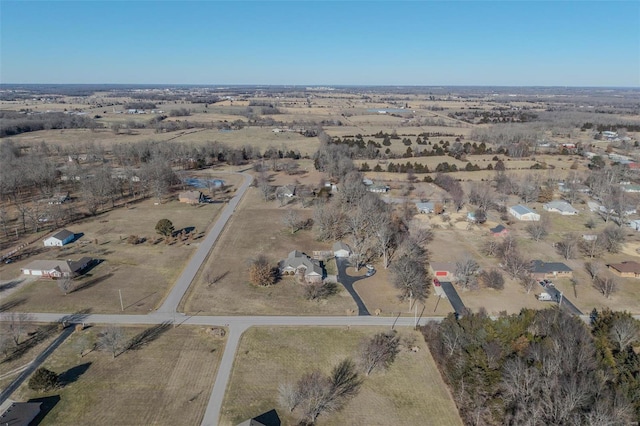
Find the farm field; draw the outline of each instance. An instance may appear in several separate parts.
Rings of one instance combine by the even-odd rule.
[[[276,409],[284,425],[294,425],[297,419],[277,404],[278,387],[281,383],[294,382],[304,374],[315,369],[328,373],[333,366],[345,358],[357,359],[359,346],[364,340],[385,329],[364,327],[336,328],[270,327],[255,327],[246,331],[240,343],[222,409],[221,426],[233,425],[272,409]],[[416,342],[411,344],[420,347],[416,353],[404,348],[387,371],[377,371],[366,377],[358,395],[347,403],[343,410],[333,414],[320,415],[317,425],[343,425],[348,424],[391,425],[424,424],[427,418],[429,424],[445,425],[462,425],[457,411],[426,344],[419,333],[408,329],[398,331],[403,339]]]
[[[199,424],[204,414],[224,347],[224,339],[214,337],[207,333],[204,327],[180,326],[176,328],[160,325],[150,329],[142,327],[123,327],[126,337],[131,338],[146,331],[152,331],[136,349],[130,349],[113,359],[110,352],[92,351],[81,357],[82,352],[88,352],[103,328],[94,326],[81,331],[75,331],[45,362],[42,366],[60,374],[64,385],[59,389],[45,393],[33,392],[25,383],[12,395],[12,399],[23,400],[59,395],[59,400],[39,425],[78,425],[83,424],[102,425],[181,424],[188,425]]]
[[[256,287],[248,281],[248,268],[250,260],[260,254],[264,254],[274,266],[281,260],[286,258],[289,252],[297,250],[310,254],[315,250],[329,250],[332,244],[316,241],[311,230],[301,230],[292,235],[289,230],[281,221],[287,209],[273,201],[263,202],[256,188],[250,188],[206,261],[180,308],[189,313],[224,315],[344,315],[349,311],[356,310],[356,305],[346,291],[342,291],[325,301],[308,301],[303,298],[304,288],[291,277],[284,278],[271,287]],[[214,284],[208,284],[205,279],[205,273],[218,278]],[[298,210],[301,218],[311,217],[311,210]]]
[[[129,313],[147,313],[158,306],[198,244],[201,237],[220,212],[223,203],[201,204],[193,207],[175,200],[156,205],[155,200],[150,199],[131,204],[127,207],[113,210],[68,226],[69,231],[82,235],[77,240],[61,248],[43,248],[38,255],[17,261],[9,265],[14,274],[20,274],[20,269],[35,259],[78,259],[85,256],[96,259],[100,262],[84,275],[74,280],[75,290],[66,295],[61,292],[54,280],[38,280],[27,283],[7,297],[3,302],[19,304],[10,309],[31,312],[72,312],[89,309],[94,313],[117,313],[122,311],[118,292],[122,293],[124,312]],[[171,219],[177,232],[188,227],[197,237],[190,241],[167,244],[160,242],[154,228],[156,223],[163,218]],[[131,235],[147,239],[139,245],[128,244],[127,238]],[[38,239],[33,245],[43,245]]]

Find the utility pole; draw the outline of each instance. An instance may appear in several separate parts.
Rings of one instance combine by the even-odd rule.
[[[123,301],[121,291],[119,288],[118,292],[119,290],[119,295],[121,307],[121,310],[124,311]]]

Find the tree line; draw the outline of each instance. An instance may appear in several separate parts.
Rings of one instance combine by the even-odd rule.
[[[628,425],[640,418],[640,357],[633,348],[640,343],[640,325],[630,314],[605,310],[592,312],[590,324],[586,325],[578,318],[557,309],[538,310],[525,310],[513,315],[503,314],[493,320],[483,311],[457,319],[451,314],[442,323],[426,325],[422,330],[445,381],[449,384],[464,423],[475,425]]]

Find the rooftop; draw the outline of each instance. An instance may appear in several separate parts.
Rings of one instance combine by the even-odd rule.
[[[610,264],[609,266],[613,268],[622,273],[627,272],[635,273],[640,274],[640,263],[633,261],[623,261],[623,262],[615,264]]]
[[[573,270],[562,262],[544,262],[540,260],[533,260],[532,265],[531,272],[536,273],[542,273],[565,272],[570,272]]]

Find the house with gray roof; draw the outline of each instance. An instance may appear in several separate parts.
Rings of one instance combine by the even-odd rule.
[[[544,262],[540,260],[533,260],[531,267],[531,276],[537,280],[556,278],[570,278],[573,276],[572,269],[562,262]]]
[[[577,215],[578,211],[569,203],[563,200],[554,200],[550,202],[543,205],[544,210],[551,212],[559,213],[562,215]]]
[[[297,250],[290,252],[287,258],[281,262],[280,268],[282,275],[297,275],[303,277],[305,282],[310,283],[321,283],[324,276],[323,269],[318,262],[312,259],[304,253]]]
[[[517,219],[523,221],[540,221],[540,215],[535,212],[527,206],[519,205],[510,207],[509,213]]]
[[[21,269],[22,273],[26,275],[36,276],[42,278],[51,278],[55,279],[63,277],[68,277],[72,278],[80,274],[91,265],[93,259],[89,257],[83,257],[77,261],[67,260],[34,260]]]
[[[0,425],[21,426],[28,426],[40,414],[42,402],[16,402],[9,399],[0,406]]]

